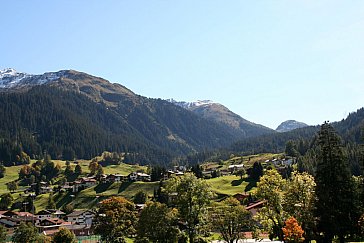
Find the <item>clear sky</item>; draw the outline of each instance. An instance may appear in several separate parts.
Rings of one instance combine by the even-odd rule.
[[[225,105],[232,111],[253,122],[275,128],[284,120],[293,119],[311,124],[319,124],[326,120],[337,121],[364,105],[364,1],[306,0],[258,0],[245,1],[241,0],[190,0],[172,1],[162,0],[105,0],[101,1],[83,0],[44,1],[10,0],[0,0],[0,69],[11,67],[19,71],[36,74],[64,69],[78,70],[122,84],[136,93],[147,97],[191,101],[199,99],[209,99]]]

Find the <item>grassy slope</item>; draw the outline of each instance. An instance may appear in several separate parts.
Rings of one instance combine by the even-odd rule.
[[[256,184],[257,183],[247,178],[246,177],[241,180],[238,176],[231,175],[229,176],[224,176],[207,180],[208,184],[210,185],[212,189],[215,193],[220,194],[231,196],[237,193],[243,193],[246,191],[244,190],[250,191]]]
[[[153,182],[149,183],[145,182],[135,182],[133,183],[127,182],[122,184],[118,183],[98,185],[94,187],[86,189],[71,197],[71,193],[67,193],[61,194],[57,193],[53,196],[58,207],[71,202],[77,208],[90,208],[97,204],[97,202],[108,197],[117,195],[131,199],[139,191],[145,191],[149,196],[153,195],[154,188],[158,188],[158,182]],[[229,196],[246,191],[254,190],[257,183],[246,178],[240,179],[240,177],[231,175],[207,180],[214,192],[221,195],[225,195]],[[234,156],[230,159],[219,164],[217,163],[207,163],[203,166],[213,168],[226,169],[231,164],[235,164],[244,163],[248,169],[256,161],[263,162],[268,159],[277,158],[281,156],[281,154],[258,154],[260,155],[255,155],[239,157]],[[104,167],[104,172],[107,174],[112,174],[117,173],[126,175],[134,171],[141,170],[146,170],[147,168],[143,166],[123,164]],[[0,194],[8,192],[5,183],[12,181],[18,178],[18,172],[22,166],[14,166],[12,167],[8,167],[4,178],[0,178]],[[44,209],[47,205],[49,194],[38,195],[34,201],[37,211]],[[90,161],[84,160],[78,160],[83,172],[82,176],[86,176],[89,172],[88,165]],[[64,171],[66,166],[65,161],[54,160],[55,163],[59,163]],[[18,198],[22,188],[19,188],[19,191],[13,194],[14,198]]]

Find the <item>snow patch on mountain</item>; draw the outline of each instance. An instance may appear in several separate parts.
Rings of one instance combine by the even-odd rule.
[[[23,87],[28,86],[32,86],[44,84],[48,82],[56,80],[60,78],[64,72],[65,71],[53,72],[45,73],[41,75],[36,75],[19,72],[12,68],[7,68],[3,70],[0,70],[0,88],[3,89],[9,89]]]
[[[216,103],[210,100],[199,100],[192,102],[177,101],[173,99],[167,99],[167,101],[174,104],[184,108],[187,109],[194,107],[205,106],[211,105]]]

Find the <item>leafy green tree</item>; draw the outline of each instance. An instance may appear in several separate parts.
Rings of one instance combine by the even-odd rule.
[[[137,219],[136,214],[135,206],[133,203],[122,197],[111,197],[100,202],[98,206],[97,212],[93,222],[94,227],[94,232],[100,235],[102,241],[113,243],[115,242],[124,241],[126,237],[134,235],[136,231],[135,228]]]
[[[140,191],[136,193],[134,197],[134,200],[133,200],[135,204],[142,204],[146,203],[146,202],[148,198],[147,194],[145,193],[146,192]]]
[[[14,199],[13,198],[11,194],[9,193],[4,193],[6,194],[2,194],[0,198],[0,210],[8,210],[8,209],[11,205]]]
[[[250,212],[246,210],[244,206],[240,205],[240,203],[237,199],[233,198],[229,198],[225,200],[219,205],[216,205],[213,209],[210,217],[212,228],[213,229],[221,233],[222,237],[226,242],[231,243],[240,239],[246,238],[244,232],[250,230],[252,227],[252,220]]]
[[[63,206],[62,209],[62,210],[66,215],[72,213],[74,210],[74,206],[71,204],[67,204]]]
[[[12,192],[13,192],[18,189],[18,185],[16,181],[10,181],[12,182],[8,182],[7,185],[7,189]]]
[[[177,242],[178,238],[179,230],[177,224],[177,215],[178,213],[176,209],[170,209],[166,204],[162,204],[158,202],[149,202],[143,210],[141,211],[138,223],[137,229],[137,233],[139,241],[143,239],[149,240],[146,242],[167,243],[172,243]]]
[[[358,217],[355,208],[353,184],[348,162],[343,153],[341,140],[331,125],[326,122],[321,127],[319,134],[319,159],[317,165],[316,177],[315,177],[317,185],[316,189],[317,193],[316,214],[318,218],[318,228],[320,232],[323,232],[325,242],[331,242],[334,237],[338,235],[340,242],[344,242],[345,236],[351,232],[355,228],[352,224],[358,222]]]
[[[284,199],[284,194],[286,187],[286,182],[276,170],[272,169],[272,170],[267,171],[265,175],[261,177],[259,182],[257,184],[256,196],[262,200],[265,200],[265,204],[259,211],[256,215],[256,217],[260,222],[262,226],[265,231],[269,232],[269,238],[272,239],[276,237],[281,241],[284,241],[282,229],[284,227],[284,223],[286,215],[283,207]]]
[[[176,206],[179,212],[180,218],[186,223],[189,240],[190,243],[194,243],[199,230],[206,226],[206,211],[211,199],[213,195],[209,186],[206,181],[197,178],[193,173],[187,173],[180,177],[174,177],[170,179],[167,183],[166,188],[167,192],[173,197],[173,202]]]
[[[284,197],[284,208],[287,213],[295,218],[299,223],[305,232],[305,239],[310,240],[314,239],[315,235],[315,221],[314,212],[315,206],[316,196],[315,192],[316,186],[313,176],[312,176],[305,172],[303,173],[293,172],[291,177],[287,185]]]
[[[2,225],[0,225],[0,243],[4,243],[6,242],[7,232],[6,228]]]
[[[37,228],[30,223],[27,223],[21,222],[18,228],[16,228],[12,237],[12,242],[17,243],[36,243],[37,241],[38,233]]]
[[[98,159],[93,159],[89,164],[89,168],[91,176],[92,175],[96,174],[97,170],[98,170],[99,164],[97,160]]]
[[[240,180],[242,180],[242,178],[246,173],[246,172],[244,168],[242,168],[238,170],[234,173],[236,176],[240,176]]]
[[[75,236],[74,233],[69,230],[65,228],[61,228],[58,232],[55,233],[52,239],[52,243],[76,243],[77,241]]]

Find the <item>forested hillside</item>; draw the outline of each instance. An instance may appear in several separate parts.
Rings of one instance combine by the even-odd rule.
[[[302,128],[293,130],[288,132],[269,134],[242,140],[235,143],[231,146],[223,149],[215,150],[208,150],[188,156],[187,161],[192,164],[207,160],[214,160],[227,159],[231,154],[242,155],[264,153],[277,153],[284,152],[286,149],[287,142],[293,142],[297,148],[298,152],[303,156],[311,146],[320,127],[318,126],[310,126]],[[348,115],[348,117],[338,122],[333,122],[332,124],[334,128],[342,138],[344,143],[348,146],[354,147],[364,143],[363,130],[364,132],[364,108],[362,108]],[[350,154],[347,156],[355,156]]]
[[[223,125],[199,117],[191,112],[159,99],[150,99],[139,96],[130,97],[120,94],[108,95],[104,93],[103,97],[113,96],[113,107],[103,101],[97,102],[93,99],[77,92],[54,86],[40,85],[27,90],[0,93],[0,121],[2,125],[0,129],[0,155],[5,164],[16,161],[15,157],[23,151],[32,157],[41,156],[45,151],[54,158],[72,159],[77,158],[91,158],[105,151],[125,152],[127,161],[138,163],[170,163],[173,157],[178,156],[208,148],[211,149],[226,146],[240,138],[234,131]]]

